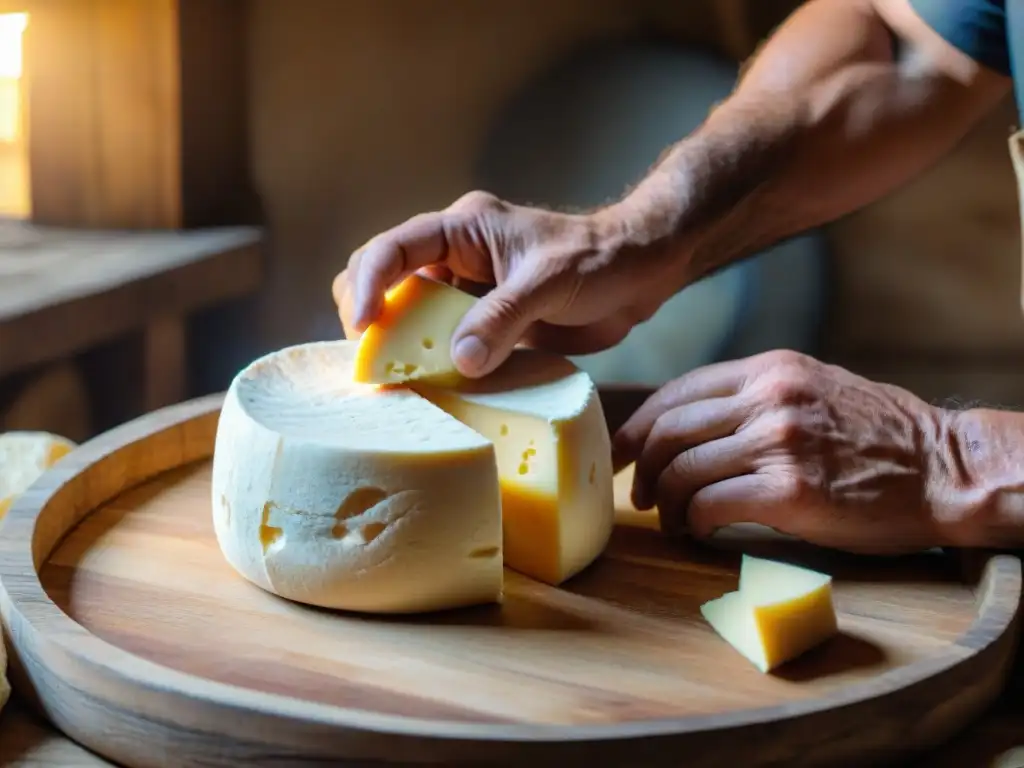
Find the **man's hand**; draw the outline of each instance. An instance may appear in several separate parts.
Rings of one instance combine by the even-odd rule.
[[[610,208],[592,215],[570,215],[506,203],[486,193],[473,192],[443,211],[419,215],[372,239],[350,259],[348,268],[334,280],[333,291],[346,332],[362,332],[380,313],[386,290],[417,270],[439,279],[494,286],[466,316],[453,339],[452,358],[466,376],[482,376],[502,363],[518,342],[566,354],[584,354],[608,348],[622,340],[636,324],[649,318],[683,283],[671,261],[654,249],[633,245],[625,222]]]
[[[637,463],[632,499],[640,510],[657,506],[665,531],[687,530],[698,538],[708,537],[717,529],[735,523],[758,523],[817,544],[861,552],[894,553],[956,543],[959,520],[948,511],[958,488],[947,442],[950,413],[930,406],[901,388],[869,381],[849,372],[785,350],[705,367],[671,382],[653,395],[615,435],[617,460]]]

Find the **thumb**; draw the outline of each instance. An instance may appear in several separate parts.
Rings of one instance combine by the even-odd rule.
[[[525,267],[515,271],[503,282],[479,300],[463,317],[452,339],[451,355],[458,369],[466,376],[477,377],[490,373],[508,358],[516,344],[522,339],[533,323],[551,313],[557,306],[557,288],[545,273],[527,260]]]

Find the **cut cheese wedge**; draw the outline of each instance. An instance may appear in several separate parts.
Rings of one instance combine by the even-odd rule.
[[[474,296],[444,283],[413,273],[386,295],[382,314],[360,337],[353,375],[354,380],[361,383],[390,384],[419,380],[429,380],[434,383],[456,383],[462,378],[452,360],[450,352],[453,335],[462,318],[477,300]]]
[[[418,393],[406,388],[380,388],[351,381],[359,346],[353,341],[310,343],[272,353],[250,365],[233,380],[223,404],[215,445],[212,486],[215,533],[226,560],[245,578],[278,596],[318,606],[368,612],[422,612],[501,600],[505,563],[553,584],[570,577],[598,557],[608,541],[613,520],[610,440],[593,384],[563,359],[523,351],[533,378],[507,377],[507,387],[488,392]],[[535,468],[518,507],[503,508],[509,477],[517,477],[522,463]]]
[[[455,389],[413,384],[414,390],[488,439],[494,446],[501,486],[505,563],[511,568],[553,585],[560,583],[584,569],[607,543],[614,517],[610,439],[599,398],[592,380],[565,358],[532,350],[515,350],[507,362],[483,379],[465,380]]]
[[[16,497],[29,488],[44,472],[75,447],[75,443],[60,436],[41,431],[13,431],[0,434],[0,520],[4,517]]]
[[[716,632],[762,672],[767,672],[819,645],[838,632],[837,618],[833,602],[830,576],[801,567],[744,555],[742,562],[738,590],[706,603],[701,608],[702,614]]]
[[[41,475],[75,447],[74,443],[62,437],[45,432],[33,431],[13,431],[0,434],[0,521],[5,516],[13,501],[33,484]],[[10,687],[6,676],[7,658],[2,636],[0,636],[0,710],[4,707],[10,696]]]

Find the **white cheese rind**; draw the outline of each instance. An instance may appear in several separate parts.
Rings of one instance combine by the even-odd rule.
[[[502,586],[500,498],[493,448],[488,441],[412,392],[382,391],[350,382],[356,344],[343,341],[301,345],[275,352],[251,364],[234,379],[226,396],[216,437],[212,490],[215,534],[226,559],[244,578],[281,597],[324,607],[372,612],[420,612],[499,600]]]

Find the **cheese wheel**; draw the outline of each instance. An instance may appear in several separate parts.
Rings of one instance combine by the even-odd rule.
[[[4,517],[14,500],[34,483],[44,472],[75,447],[74,443],[62,437],[41,431],[13,431],[0,434],[0,521]],[[10,694],[10,687],[6,677],[7,658],[2,637],[0,635],[0,710],[6,703]]]
[[[215,443],[212,486],[216,537],[227,560],[239,573],[262,588],[285,598],[324,607],[365,611],[396,612],[423,611],[498,600],[502,587],[500,500],[493,448],[484,438],[411,392],[381,390],[351,382],[356,345],[342,340],[291,347],[258,360],[240,373],[230,386],[222,410]]]
[[[559,583],[589,565],[606,546],[613,522],[610,439],[593,383],[562,357],[520,351],[492,377],[459,390],[383,388],[352,382],[358,345],[350,340],[299,345],[267,355],[240,372],[228,390],[218,427],[213,466],[214,529],[225,558],[241,575],[268,591],[292,600],[325,607],[370,612],[421,612],[501,600],[504,564],[549,583]]]

